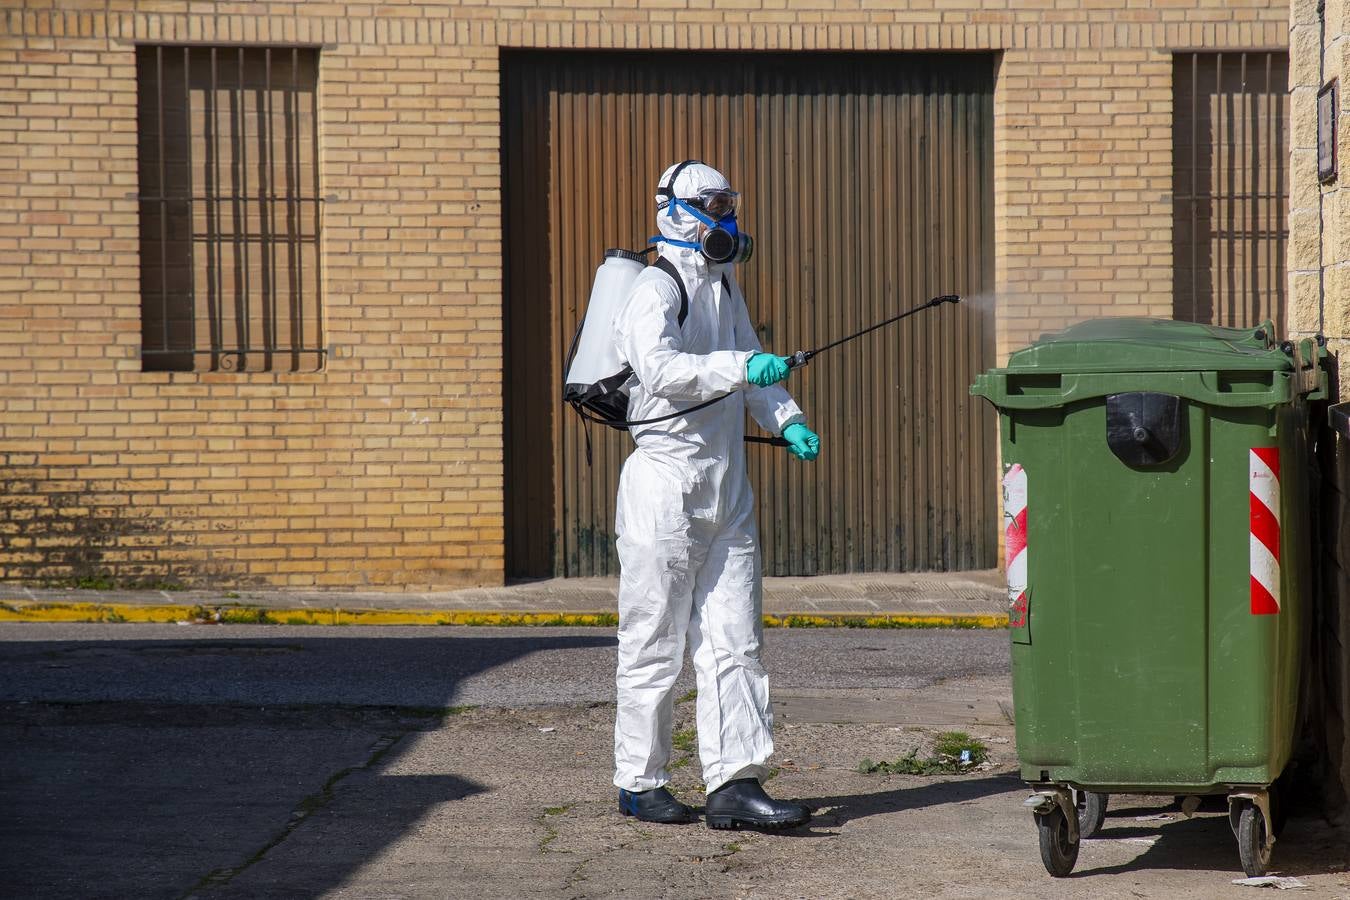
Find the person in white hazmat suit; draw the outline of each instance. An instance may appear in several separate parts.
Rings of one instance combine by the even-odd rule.
[[[788,828],[807,822],[811,812],[803,805],[772,800],[760,786],[774,745],[767,677],[762,665],[761,574],[753,496],[747,477],[743,438],[746,408],[766,431],[783,436],[798,459],[815,459],[820,439],[806,427],[803,412],[778,383],[789,375],[786,359],[762,352],[734,274],[734,264],[749,256],[750,240],[736,225],[737,196],[722,173],[694,160],[666,169],[656,196],[660,260],[642,272],[614,319],[619,356],[633,369],[627,417],[633,420],[659,418],[725,394],[727,399],[679,418],[630,428],[637,446],[623,467],[617,498],[616,534],[620,565],[615,778],[621,812],[648,822],[678,823],[695,821],[694,812],[668,792],[674,689],[687,642],[696,671],[698,744],[708,794],[704,814],[710,828]],[[682,280],[688,301],[684,303],[672,272]]]

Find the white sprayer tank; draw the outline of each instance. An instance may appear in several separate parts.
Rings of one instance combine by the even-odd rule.
[[[646,267],[644,255],[633,251],[610,249],[598,269],[580,328],[575,338],[565,379],[564,400],[571,402],[592,400],[618,391],[631,374],[631,370],[620,361],[614,336],[613,321],[621,305],[627,298],[637,275]]]

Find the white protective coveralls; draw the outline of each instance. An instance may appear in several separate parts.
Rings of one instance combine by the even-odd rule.
[[[744,435],[746,406],[765,430],[775,434],[806,417],[782,386],[758,387],[746,381],[746,361],[761,349],[731,266],[711,265],[700,251],[661,244],[660,254],[674,264],[688,291],[688,312],[682,328],[678,323],[680,292],[666,273],[650,267],[640,274],[614,322],[620,356],[633,369],[627,417],[634,420],[657,418],[731,391],[729,398],[683,418],[631,428],[637,446],[623,467],[617,498],[616,535],[620,563],[615,786],[631,791],[647,791],[668,783],[674,691],[688,637],[697,680],[697,728],[704,781],[709,793],[733,778],[762,777],[774,746],[767,677],[760,660],[762,637],[761,571],[753,496],[747,480]],[[710,166],[690,164],[673,185],[676,197],[693,198],[701,189],[730,187],[724,176]],[[664,237],[696,242],[698,221],[678,207],[672,216],[658,209],[658,227]],[[722,287],[723,274],[731,285],[730,295]],[[661,175],[665,186],[674,166]]]

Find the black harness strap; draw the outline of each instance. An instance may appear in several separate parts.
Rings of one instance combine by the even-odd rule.
[[[674,282],[679,292],[681,304],[678,316],[678,324],[681,329],[688,315],[689,300],[686,286],[674,265],[668,258],[661,256],[652,264],[667,274]]]
[[[680,294],[681,304],[677,319],[678,324],[681,329],[687,318],[689,306],[689,300],[686,286],[674,265],[668,258],[661,256],[652,265],[662,270],[673,280]],[[724,293],[728,295],[732,292],[726,273],[723,273],[721,280]]]
[[[674,186],[675,182],[684,169],[690,165],[701,163],[696,159],[686,159],[675,167],[667,184],[658,188],[657,195],[664,198],[658,205],[658,209],[664,209],[669,202],[675,198],[674,191]]]

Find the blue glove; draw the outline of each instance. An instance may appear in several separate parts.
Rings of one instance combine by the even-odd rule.
[[[746,365],[747,380],[751,383],[761,387],[766,387],[786,379],[790,371],[786,359],[775,355],[761,352],[750,357]]]
[[[820,437],[802,423],[794,423],[787,426],[782,433],[782,437],[789,442],[788,451],[797,458],[807,461],[815,460],[819,454],[820,444]]]

